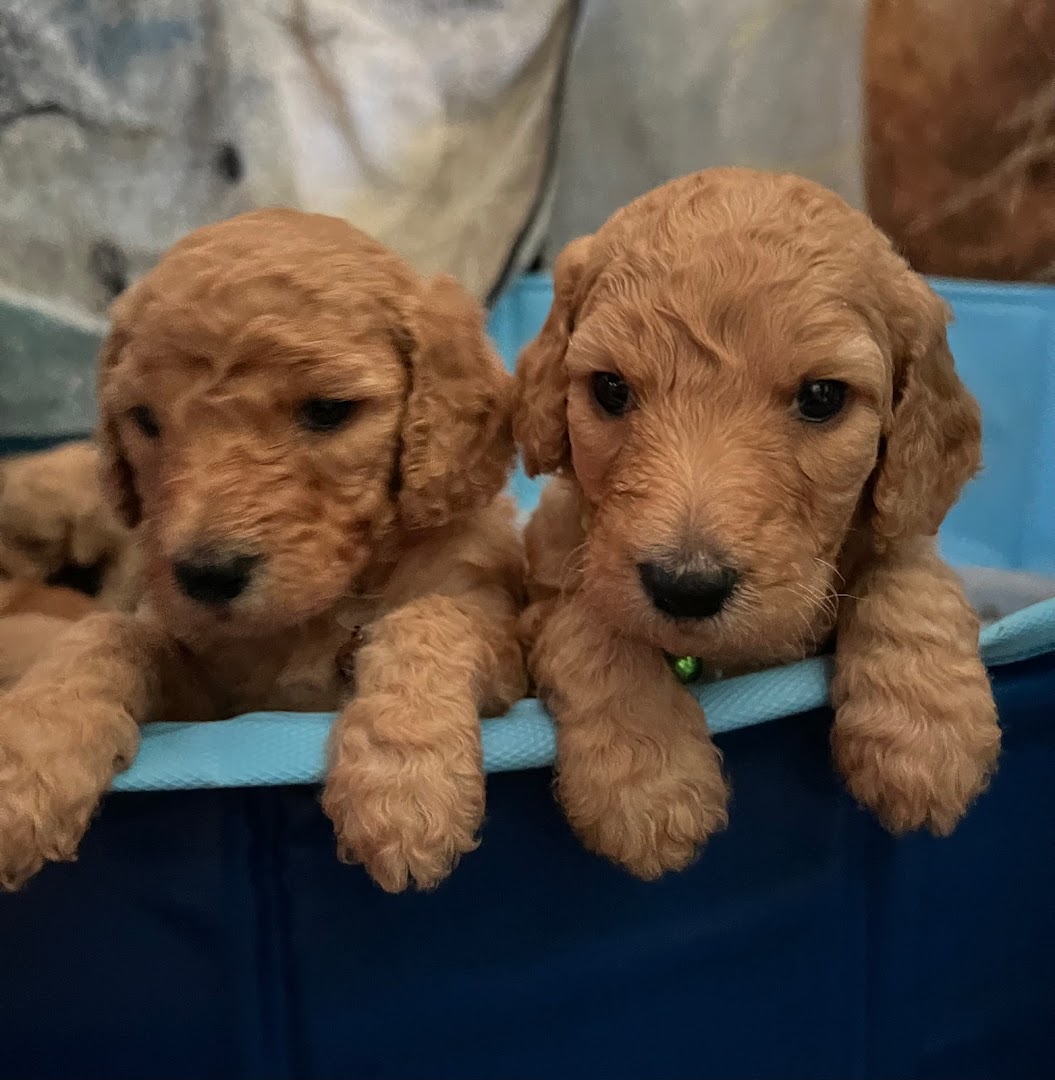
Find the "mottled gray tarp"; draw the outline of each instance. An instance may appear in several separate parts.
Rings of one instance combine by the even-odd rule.
[[[167,245],[196,225],[258,205],[295,205],[345,216],[401,251],[424,270],[452,271],[481,297],[538,249],[552,208],[549,256],[570,236],[593,229],[619,204],[674,175],[711,164],[738,163],[796,169],[860,200],[860,59],[864,0],[682,0],[668,4],[556,0],[4,0],[0,4],[0,260],[0,402],[0,433],[50,433],[87,426],[84,335],[60,329],[49,339],[44,315],[18,315],[27,302],[79,326],[102,314],[113,294],[152,264]],[[566,81],[556,183],[549,170],[562,72],[578,10],[582,11]]]
[[[669,178],[710,166],[734,164],[796,172],[828,185],[856,205],[862,204],[862,53],[867,0],[679,0],[667,3],[586,0],[569,71],[558,158],[559,167],[547,253],[551,256],[569,239],[595,230],[613,210]]]
[[[968,596],[985,623],[993,622],[1009,614],[1044,600],[1055,598],[1055,579],[1030,573],[999,570],[981,567],[959,567],[958,571],[963,581]]]
[[[75,328],[96,325],[115,293],[148,268],[177,237],[199,225],[256,206],[289,205],[343,216],[399,250],[426,272],[450,271],[482,299],[507,269],[531,256],[520,241],[546,193],[554,108],[573,23],[573,0],[133,0],[0,0],[0,436],[78,432],[90,426],[91,338]]]
[[[86,434],[94,426],[96,357],[101,334],[97,326],[76,324],[54,314],[0,301],[0,441]]]

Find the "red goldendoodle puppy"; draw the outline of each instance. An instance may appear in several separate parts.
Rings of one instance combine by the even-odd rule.
[[[924,827],[947,834],[986,784],[1001,743],[993,699],[978,651],[978,623],[955,576],[935,554],[935,531],[980,459],[980,412],[956,376],[946,338],[946,308],[868,220],[818,185],[792,177],[722,168],[679,179],[629,204],[596,233],[567,245],[555,267],[555,299],[544,328],[520,358],[514,430],[530,474],[557,473],[527,531],[531,606],[522,620],[533,675],[558,724],[558,797],[586,845],[646,879],[685,865],[727,818],[727,788],[701,709],[668,668],[669,656],[696,656],[725,675],[802,658],[835,639],[834,757],[853,794],[895,832]]]
[[[150,274],[118,300],[100,362],[100,438],[106,487],[128,526],[138,526],[147,598],[136,614],[91,614],[46,651],[0,702],[0,885],[16,888],[48,860],[71,859],[103,792],[136,752],[140,724],[156,719],[207,720],[256,709],[343,710],[333,731],[323,803],[334,824],[341,857],[360,862],[385,889],[433,885],[474,845],[485,805],[478,713],[502,711],[524,692],[525,678],[515,626],[524,562],[510,504],[497,496],[510,468],[512,381],[486,343],[480,310],[452,279],[422,280],[389,251],[339,220],[289,211],[263,211],[199,230],[174,247]]]

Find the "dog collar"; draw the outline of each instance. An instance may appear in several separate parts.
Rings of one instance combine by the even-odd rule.
[[[692,656],[676,656],[665,654],[667,662],[675,676],[681,683],[688,685],[700,681],[706,677],[707,681],[716,681],[722,678],[722,672],[717,669],[707,669],[700,657]]]

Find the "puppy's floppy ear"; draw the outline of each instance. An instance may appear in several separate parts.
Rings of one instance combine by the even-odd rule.
[[[514,410],[514,437],[523,454],[525,471],[532,477],[556,471],[570,463],[570,449],[566,414],[568,378],[564,360],[579,308],[588,290],[587,265],[593,238],[586,235],[567,244],[555,261],[553,273],[554,297],[546,321],[536,338],[524,348],[518,360],[516,402]]]
[[[133,286],[121,295],[112,306],[110,329],[100,349],[97,392],[99,415],[96,437],[100,455],[100,478],[103,492],[121,520],[131,529],[139,524],[142,514],[140,500],[136,489],[134,472],[127,458],[114,408],[111,381],[113,370],[130,337],[129,324],[137,306],[136,301],[138,286]]]
[[[511,426],[513,380],[487,341],[481,308],[454,279],[442,275],[426,283],[424,292],[405,326],[410,383],[400,462],[399,508],[403,522],[411,528],[438,527],[471,510],[486,505],[499,493],[508,478],[514,455]]]
[[[894,363],[893,406],[872,494],[874,508],[873,527],[878,539],[889,542],[905,536],[934,534],[968,480],[978,471],[981,463],[981,423],[979,407],[957,376],[945,331],[949,315],[948,307],[919,276],[907,269],[899,260],[900,272],[896,277],[896,288],[887,309]]]

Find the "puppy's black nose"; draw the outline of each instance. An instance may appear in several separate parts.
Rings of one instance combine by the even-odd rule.
[[[198,550],[175,561],[173,569],[176,581],[185,595],[199,603],[218,606],[228,603],[236,598],[244,591],[259,560],[258,556],[210,550]]]
[[[666,615],[676,618],[706,618],[717,615],[736,587],[738,576],[731,568],[718,566],[704,571],[676,571],[656,562],[646,562],[638,565],[640,577],[645,590],[655,607]]]

